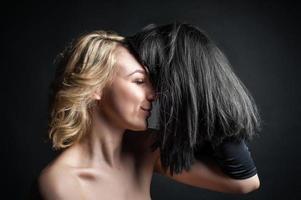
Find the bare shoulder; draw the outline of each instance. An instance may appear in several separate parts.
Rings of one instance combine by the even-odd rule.
[[[53,162],[55,163],[52,163],[44,169],[43,170],[40,175],[38,180],[40,192],[44,199],[50,199],[48,200],[55,199],[82,199],[82,197],[80,185],[78,180],[76,176],[71,173],[69,167],[59,163]]]

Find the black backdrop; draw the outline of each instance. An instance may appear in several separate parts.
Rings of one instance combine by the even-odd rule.
[[[2,111],[1,120],[2,124],[1,135],[1,162],[2,172],[1,189],[5,190],[1,195],[9,194],[9,199],[24,199],[34,178],[38,175],[40,171],[54,156],[49,144],[45,140],[46,131],[48,87],[54,73],[53,59],[71,39],[83,33],[98,29],[112,29],[123,35],[131,34],[139,30],[144,26],[150,23],[164,24],[176,20],[194,24],[204,29],[226,54],[233,66],[234,70],[252,93],[259,107],[264,122],[262,134],[250,144],[252,154],[257,166],[261,184],[260,189],[250,194],[244,195],[229,195],[191,187],[171,181],[155,174],[151,189],[152,199],[250,199],[301,199],[300,188],[301,168],[300,149],[300,100],[300,65],[299,58],[300,48],[299,13],[300,7],[297,3],[276,1],[194,1],[190,0],[180,1],[119,1],[99,1],[92,2],[85,1],[81,2],[71,1],[69,3],[60,1],[11,3],[5,6],[1,5],[1,48],[1,81]]]

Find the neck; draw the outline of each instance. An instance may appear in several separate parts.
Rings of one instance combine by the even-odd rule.
[[[93,167],[102,166],[105,164],[113,168],[118,168],[121,162],[123,149],[122,146],[123,141],[123,137],[125,130],[121,128],[116,127],[114,123],[106,120],[107,118],[100,114],[96,111],[93,111],[92,116],[92,120],[91,129],[89,133],[78,143],[73,146],[73,149],[78,152],[76,153],[81,157],[77,157],[78,164],[81,166],[83,165],[89,167]]]

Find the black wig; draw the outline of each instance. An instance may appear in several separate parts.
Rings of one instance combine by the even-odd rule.
[[[205,33],[193,25],[178,23],[174,23],[161,26],[150,25],[146,27],[141,31],[134,35],[126,38],[125,42],[129,49],[139,61],[143,65],[149,69],[151,80],[158,94],[159,104],[159,126],[160,130],[154,147],[159,147],[161,152],[161,159],[162,165],[165,169],[169,169],[171,173],[180,173],[183,169],[188,170],[192,163],[195,157],[195,152],[202,148],[206,144],[210,143],[213,148],[219,145],[224,139],[229,138],[236,140],[244,139],[249,140],[260,131],[260,119],[256,105],[251,95],[245,86],[234,73],[226,57],[216,45],[209,38]]]

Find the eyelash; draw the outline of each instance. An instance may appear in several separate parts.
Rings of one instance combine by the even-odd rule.
[[[145,81],[141,79],[137,80],[134,82],[139,85],[143,84]]]

